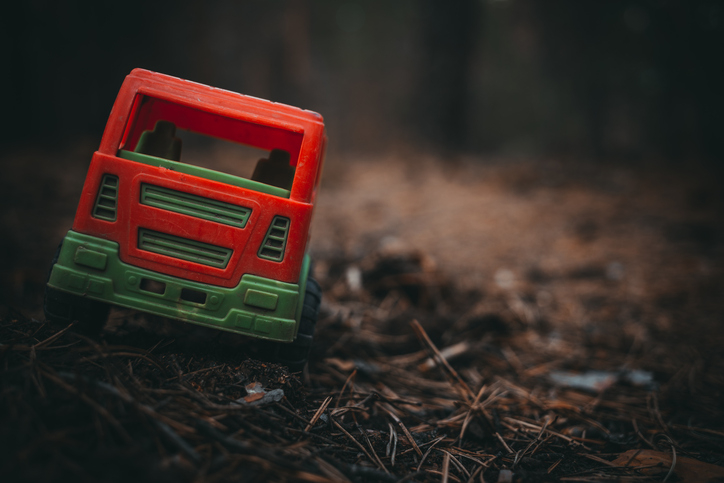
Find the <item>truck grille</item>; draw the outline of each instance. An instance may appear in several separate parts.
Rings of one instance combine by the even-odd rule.
[[[209,266],[222,269],[226,267],[232,254],[233,250],[179,237],[142,228],[139,228],[138,237],[138,247],[139,249]]]
[[[244,228],[251,213],[251,209],[174,190],[148,184],[141,184],[141,204],[187,215],[202,219],[240,228]]]
[[[108,221],[116,221],[117,213],[118,185],[118,177],[110,174],[105,174],[102,179],[101,183],[92,214],[93,217]]]
[[[267,260],[279,262],[283,260],[285,248],[289,231],[290,221],[287,217],[275,216],[269,228],[258,253],[258,257]]]

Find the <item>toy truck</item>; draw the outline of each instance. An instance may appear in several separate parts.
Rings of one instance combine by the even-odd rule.
[[[307,246],[314,204],[319,185],[327,139],[322,117],[316,113],[136,68],[127,76],[115,101],[98,150],[93,154],[72,228],[66,235],[52,263],[45,294],[44,309],[47,320],[101,329],[112,304],[211,328],[272,341],[278,361],[297,371],[304,367],[311,346],[321,295],[319,286],[310,276],[310,261]],[[188,162],[181,153],[183,135],[203,136],[253,148],[266,154],[246,176],[225,173]]]

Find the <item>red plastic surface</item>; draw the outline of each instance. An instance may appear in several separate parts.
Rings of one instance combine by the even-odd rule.
[[[120,148],[133,151],[143,131],[153,129],[157,121],[161,119],[173,119],[177,128],[193,131],[204,135],[217,137],[238,143],[252,145],[265,150],[280,149],[289,152],[292,165],[296,165],[303,137],[303,127],[295,124],[291,124],[279,127],[226,117],[220,117],[214,114],[176,103],[155,98],[146,95],[136,97],[134,109],[137,115],[124,134]]]
[[[119,242],[121,260],[136,266],[199,282],[228,287],[236,286],[245,273],[292,283],[298,282],[311,220],[313,200],[326,139],[321,116],[315,113],[198,84],[164,75],[136,69],[126,78],[112,110],[99,150],[94,155],[89,168],[73,227],[75,231]],[[141,132],[170,115],[181,128],[266,149],[281,148],[290,152],[296,170],[290,200],[166,169],[134,162],[115,156],[120,148],[133,149]],[[253,211],[244,229],[238,228],[140,204],[140,183],[147,183],[249,208]],[[139,227],[231,249],[233,254],[225,270],[138,249],[137,237]],[[282,263],[259,259],[257,253],[272,220],[277,215],[287,217],[292,221]],[[110,222],[91,217],[101,179],[104,174],[113,174],[119,177],[117,221]]]

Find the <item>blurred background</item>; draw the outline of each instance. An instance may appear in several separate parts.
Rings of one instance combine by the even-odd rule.
[[[307,378],[312,412],[327,395],[376,395],[393,405],[412,432],[424,439],[458,435],[461,449],[464,427],[466,451],[496,468],[514,468],[517,481],[552,481],[562,476],[601,482],[623,477],[603,457],[649,447],[672,456],[655,480],[691,481],[680,471],[689,457],[724,466],[724,351],[724,11],[722,0],[125,0],[20,0],[4,4],[0,18],[2,112],[0,134],[0,331],[7,384],[2,383],[9,423],[0,425],[0,454],[27,466],[34,482],[44,466],[28,455],[73,454],[48,469],[69,468],[88,479],[90,466],[102,467],[117,482],[163,450],[161,469],[185,460],[163,449],[143,411],[130,410],[105,392],[99,400],[125,426],[133,413],[143,417],[140,453],[88,440],[90,446],[57,442],[90,437],[114,419],[75,400],[47,398],[42,385],[67,393],[50,379],[52,361],[81,388],[95,374],[163,414],[182,406],[190,418],[209,413],[172,403],[168,376],[143,376],[130,347],[150,347],[148,354],[168,362],[171,375],[185,365],[194,388],[218,402],[235,364],[217,342],[229,343],[226,335],[211,331],[208,347],[186,324],[161,322],[163,341],[138,336],[137,329],[160,321],[126,309],[113,309],[100,344],[50,338],[26,317],[43,321],[42,300],[50,259],[73,221],[87,169],[124,76],[138,67],[320,112],[330,135],[321,191],[316,201],[310,249],[324,296]],[[222,441],[273,441],[275,454],[286,444],[314,455],[355,461],[357,450],[339,451],[325,444],[305,445],[264,408],[252,426],[228,426],[233,436],[216,436],[229,419],[202,416],[213,432],[198,450],[214,460],[196,480],[223,475],[219,461],[239,461],[242,471],[257,460],[224,460],[208,448],[225,446],[223,457],[240,449]],[[409,323],[416,320],[478,396],[485,419],[467,407],[424,361],[427,356]],[[373,452],[388,442],[378,400],[356,426]],[[448,460],[433,452],[424,464],[447,469]],[[486,470],[485,481],[513,481],[508,477]],[[605,462],[608,474],[586,473]],[[547,427],[570,443],[543,434]],[[140,479],[162,473],[143,470]],[[626,466],[636,457],[620,454]]]
[[[330,140],[323,193],[317,215],[313,245],[318,258],[361,259],[370,248],[396,241],[434,256],[448,273],[478,274],[487,284],[497,275],[553,272],[618,273],[643,259],[661,239],[688,244],[686,270],[718,280],[722,239],[720,175],[724,166],[723,128],[724,98],[724,3],[713,0],[611,0],[606,2],[510,0],[291,1],[177,0],[110,2],[33,0],[12,3],[0,18],[4,67],[0,81],[5,95],[0,142],[1,181],[0,298],[6,305],[38,309],[49,258],[71,223],[91,153],[97,148],[109,112],[124,77],[136,66],[316,111],[324,115]],[[643,270],[655,279],[655,268],[672,258],[664,251]],[[642,235],[638,243],[631,245],[633,231]]]
[[[644,159],[681,163],[694,159],[721,162],[724,101],[724,5],[718,0],[613,0],[604,2],[512,0],[291,1],[177,0],[110,2],[33,0],[8,6],[0,20],[4,63],[2,88],[6,95],[0,133],[3,150],[31,144],[49,146],[71,145],[82,137],[98,140],[123,77],[134,67],[141,67],[252,95],[315,110],[325,116],[336,152],[384,152],[402,147],[456,153],[516,156],[560,156],[637,161]]]

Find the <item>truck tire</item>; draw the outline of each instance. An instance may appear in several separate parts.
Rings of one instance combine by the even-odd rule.
[[[321,302],[321,289],[318,283],[311,276],[307,281],[299,328],[296,339],[290,343],[274,343],[274,360],[279,363],[288,367],[291,372],[299,372],[303,370],[307,362],[312,345]]]
[[[51,323],[61,325],[67,325],[75,321],[77,330],[93,336],[101,331],[108,317],[110,308],[108,304],[59,290],[47,285],[53,268],[58,260],[62,244],[61,242],[51,263],[45,290],[43,308],[46,320]]]

